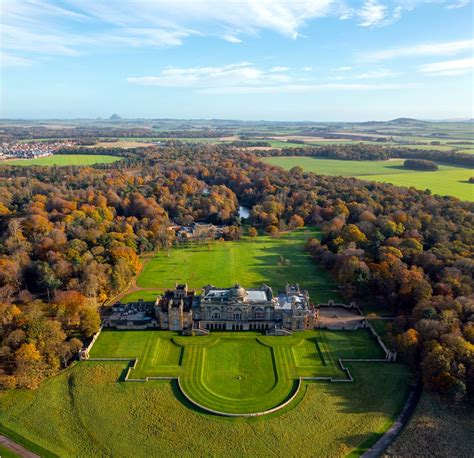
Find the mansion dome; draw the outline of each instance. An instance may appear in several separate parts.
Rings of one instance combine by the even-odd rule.
[[[245,289],[239,284],[236,284],[235,286],[230,289],[230,295],[235,298],[243,299],[246,295],[247,293]]]

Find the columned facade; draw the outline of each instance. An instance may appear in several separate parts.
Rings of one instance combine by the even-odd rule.
[[[310,305],[308,293],[300,289],[297,284],[289,285],[275,296],[270,286],[264,285],[257,289],[245,289],[238,284],[229,288],[219,288],[209,285],[205,287],[202,295],[198,296],[188,291],[186,285],[178,285],[174,291],[167,291],[164,296],[157,299],[156,312],[161,329],[182,330],[194,327],[208,330],[231,331],[267,331],[282,329],[290,331],[300,331],[313,328],[317,311]]]

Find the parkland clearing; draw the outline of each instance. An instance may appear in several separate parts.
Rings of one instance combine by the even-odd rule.
[[[278,337],[259,332],[212,332],[206,336],[182,336],[179,332],[152,330],[114,330],[105,328],[92,347],[89,360],[78,362],[62,373],[43,383],[36,392],[17,390],[0,396],[0,430],[42,455],[75,456],[95,456],[100,453],[143,456],[159,449],[164,456],[176,453],[186,456],[199,453],[203,448],[210,454],[236,456],[244,452],[251,455],[284,454],[312,455],[308,441],[317,441],[318,455],[342,456],[352,452],[360,454],[376,441],[396,418],[406,399],[412,376],[404,364],[387,362],[383,351],[368,329],[343,331],[339,330],[315,329]],[[304,250],[306,238],[319,236],[317,229],[303,229],[274,238],[262,236],[231,242],[186,243],[148,259],[136,282],[136,289],[121,301],[153,299],[180,279],[196,289],[206,283],[229,285],[238,281],[250,287],[265,282],[276,285],[295,280],[306,286],[318,303],[338,297],[337,290],[324,269],[316,267]],[[289,401],[281,410],[257,418],[244,415],[274,410]],[[213,414],[210,410],[243,416],[234,418]],[[141,383],[130,380],[149,380]]]
[[[209,283],[216,285],[232,285],[239,283],[248,287],[255,287],[263,284],[284,286],[287,281],[297,281],[305,287],[314,301],[325,302],[331,299],[338,299],[338,289],[328,272],[323,268],[314,264],[304,248],[307,239],[311,237],[320,237],[320,231],[314,228],[303,228],[292,232],[287,232],[276,238],[268,236],[246,237],[238,241],[208,241],[201,243],[182,244],[170,250],[156,253],[153,257],[144,260],[144,266],[137,279],[136,286],[146,294],[156,295],[160,288],[171,288],[177,283],[185,283],[191,288],[198,289]],[[131,292],[122,301],[136,300],[140,297],[140,292]]]

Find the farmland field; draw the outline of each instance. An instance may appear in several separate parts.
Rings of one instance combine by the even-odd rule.
[[[100,141],[95,144],[87,147],[91,148],[95,148],[99,147],[108,148],[117,147],[122,148],[126,148],[145,147],[150,146],[150,143],[148,142],[128,140],[120,140],[116,141]]]
[[[308,290],[313,300],[321,302],[337,298],[337,289],[329,274],[324,268],[317,266],[304,251],[305,242],[310,237],[317,237],[320,233],[313,228],[303,228],[296,231],[284,234],[278,238],[259,236],[254,239],[245,237],[242,241],[228,242],[211,242],[200,245],[195,243],[183,245],[173,249],[169,253],[159,252],[144,267],[137,280],[138,287],[150,289],[169,288],[174,287],[175,283],[187,283],[189,287],[199,289],[210,283],[216,286],[227,287],[239,283],[246,287],[259,287],[263,282],[275,289],[283,289],[287,282],[298,282],[303,288]]]
[[[308,171],[323,175],[342,176],[352,176],[359,179],[391,183],[398,186],[414,187],[421,190],[430,189],[433,194],[450,195],[457,197],[463,200],[474,201],[474,186],[466,181],[474,174],[474,169],[443,165],[439,165],[439,170],[432,172],[422,172],[407,169],[403,167],[404,159],[385,161],[351,161],[315,158],[309,157],[268,157],[263,160],[270,164],[279,166],[288,170],[295,166],[299,166]]]
[[[223,141],[218,137],[123,137],[119,140],[122,141],[146,143],[164,141],[171,141],[169,140],[191,143],[222,143]]]
[[[62,456],[157,456],[184,456],[199,455],[204,450],[211,456],[266,456],[270,455],[313,456],[344,456],[354,450],[360,454],[389,427],[403,405],[410,376],[406,367],[400,364],[378,363],[347,363],[355,379],[354,383],[306,382],[294,402],[279,413],[257,418],[228,419],[205,413],[191,406],[181,394],[175,381],[150,381],[146,383],[121,382],[127,362],[80,362],[43,383],[37,391],[17,390],[0,395],[0,427],[14,433],[18,441],[30,441],[54,454]],[[378,357],[380,351],[365,331],[350,332],[312,331],[288,338],[263,336],[256,333],[214,333],[209,337],[182,337],[170,332],[150,331],[105,331],[98,340],[91,356],[108,356],[137,357],[144,363],[135,370],[145,373],[164,374],[178,369],[183,380],[189,377],[184,387],[203,402],[218,400],[228,406],[232,399],[242,398],[246,400],[233,406],[270,405],[273,394],[285,397],[285,390],[292,388],[286,377],[304,374],[323,374],[340,370],[332,365],[338,357]],[[282,357],[274,370],[268,354],[277,350]],[[323,356],[315,351],[314,340],[322,344]],[[207,356],[203,362],[195,357],[200,348]],[[283,376],[275,385],[275,376],[281,369]]]
[[[54,155],[41,158],[31,159],[8,160],[0,162],[0,165],[33,166],[31,165],[46,166],[53,166],[55,165],[59,166],[82,165],[91,165],[99,163],[112,163],[121,160],[121,157],[106,155],[89,155],[73,154],[71,155]]]

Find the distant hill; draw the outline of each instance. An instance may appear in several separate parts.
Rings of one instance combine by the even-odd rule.
[[[122,118],[122,117],[115,113],[114,114],[110,116],[109,120],[121,120]]]
[[[389,120],[388,123],[401,124],[415,124],[424,123],[425,121],[418,120],[413,118],[400,117],[392,120]]]

